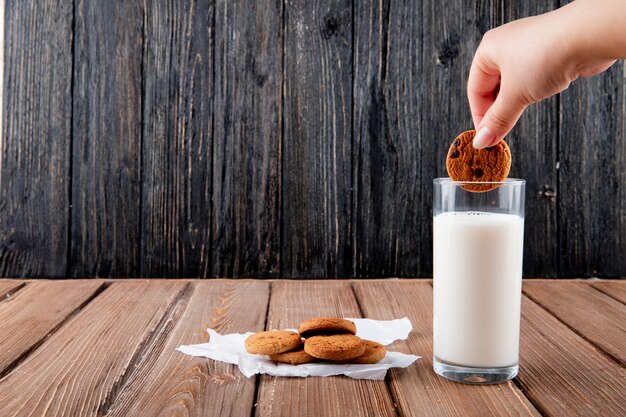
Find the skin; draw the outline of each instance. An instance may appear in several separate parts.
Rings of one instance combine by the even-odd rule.
[[[577,0],[561,8],[545,14],[514,21],[489,31],[485,34],[475,54],[469,76],[467,92],[475,128],[477,132],[473,145],[479,149],[495,145],[505,137],[514,126],[527,106],[564,91],[576,78],[593,76],[606,70],[618,60],[626,58],[626,0]]]

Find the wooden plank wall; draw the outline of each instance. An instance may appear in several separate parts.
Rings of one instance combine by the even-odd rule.
[[[426,277],[432,274],[431,215],[432,179],[445,174],[444,157],[451,138],[472,125],[464,89],[473,53],[487,29],[509,21],[554,9],[566,0],[482,1],[316,0],[170,0],[166,1],[6,0],[0,163],[0,275],[10,277],[178,277]],[[575,82],[565,93],[529,108],[509,138],[514,160],[511,175],[527,179],[525,276],[626,276],[626,99],[624,62],[620,62],[603,75]]]

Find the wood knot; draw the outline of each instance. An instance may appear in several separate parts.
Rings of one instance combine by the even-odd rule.
[[[216,374],[211,377],[211,381],[217,384],[222,385],[230,383],[235,382],[239,379],[233,375],[227,374]]]
[[[552,186],[548,185],[543,185],[539,191],[537,195],[541,198],[545,198],[553,202],[556,198],[556,192]]]
[[[266,74],[256,73],[255,76],[255,80],[256,84],[260,87],[262,87],[264,86],[267,79],[267,75]]]
[[[459,39],[458,35],[453,35],[440,47],[437,56],[437,65],[445,66],[446,67],[452,65],[453,61],[459,54]]]
[[[12,230],[2,237],[0,240],[3,246],[9,250],[14,251],[24,251],[28,250],[29,246],[29,241],[27,237],[20,233],[18,233]]]
[[[324,21],[321,32],[324,39],[328,39],[333,36],[337,34],[340,25],[338,21],[335,17],[331,16],[325,16]]]
[[[254,80],[257,86],[262,87],[264,86],[266,82],[268,77],[266,72],[261,69],[257,63],[254,55],[248,52],[245,57],[245,61],[246,69],[251,73]]]
[[[449,66],[452,62],[454,58],[458,55],[458,51],[456,51],[450,48],[446,47],[442,49],[439,52],[437,59],[437,63],[440,65],[445,66]]]

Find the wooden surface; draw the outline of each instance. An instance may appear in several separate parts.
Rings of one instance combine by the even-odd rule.
[[[213,163],[212,216],[213,255],[210,272],[212,276],[263,277],[278,276],[280,272],[280,220],[282,113],[283,55],[282,2],[271,0],[217,0],[215,14],[215,98]]]
[[[0,375],[4,375],[5,371],[21,359],[42,342],[70,317],[72,313],[78,310],[94,296],[103,285],[96,281],[83,281],[69,286],[63,283],[53,283],[43,282],[33,283],[18,294],[14,295],[1,309],[0,320],[0,333],[2,337],[0,341]],[[23,329],[28,331],[15,331],[15,329]]]
[[[72,113],[72,43],[72,0],[22,0],[1,2],[5,9],[3,60],[4,66],[2,117],[0,140],[0,276],[26,277],[33,276],[64,276],[69,272],[67,263],[70,185]]]
[[[0,281],[0,303],[4,299],[9,297],[20,289],[23,288],[24,284],[14,281],[6,281],[4,282]]]
[[[154,285],[147,282],[137,282],[115,285],[108,288],[27,357],[0,382],[0,415],[95,415],[107,410],[111,400],[135,368],[134,364],[150,343],[151,335],[158,334],[158,328],[166,324],[170,310],[188,284],[174,281]],[[28,333],[30,328],[15,326],[11,332]],[[11,303],[5,303],[1,308],[6,308]]]
[[[347,0],[315,0],[311,1],[287,0],[284,5],[285,48],[284,53],[285,94],[282,191],[282,275],[288,277],[344,277],[350,275],[351,169],[352,135],[352,14],[351,2]]]
[[[139,2],[84,0],[77,0],[75,6],[73,101],[72,155],[71,232],[70,275],[74,277],[97,276],[139,276],[139,264],[141,181],[142,60],[142,8]]]
[[[540,412],[546,415],[624,415],[626,411],[626,370],[619,358],[605,356],[597,349],[541,307],[524,297],[522,304],[522,319],[520,357],[520,372],[516,380],[521,389]],[[622,322],[626,317],[622,314],[619,318]],[[585,309],[585,305],[580,305],[579,310]]]
[[[573,208],[567,207],[559,214],[557,210],[557,199],[571,191],[559,189],[557,163],[559,159],[559,110],[558,106],[560,97],[556,96],[531,106],[524,112],[518,123],[506,139],[510,147],[512,157],[511,176],[526,179],[524,247],[524,276],[545,276],[552,277],[560,275],[571,276],[563,273],[559,268],[559,227],[557,220],[566,217]],[[546,1],[517,1],[510,3],[498,1],[492,6],[502,10],[503,19],[502,23],[528,16],[544,13],[557,8],[564,1],[550,0]],[[591,273],[586,270],[580,270],[578,274],[570,271],[575,276]],[[622,140],[619,133],[615,131],[615,140]],[[599,115],[588,113],[595,120]],[[605,194],[598,188],[598,194]],[[567,155],[560,160],[569,159]],[[571,109],[572,115],[577,111]]]
[[[626,366],[626,305],[604,294],[587,284],[581,283],[541,283],[527,282],[523,293],[536,302],[540,303],[545,309],[558,318],[565,324],[594,345],[600,350],[618,359],[622,365]]]
[[[472,127],[465,85],[474,52],[486,30],[506,22],[553,9],[567,0],[408,2],[384,0],[296,0],[40,1],[6,1],[0,161],[0,276],[25,277],[359,277],[432,276],[432,179],[445,174],[444,156],[453,136]],[[511,175],[527,179],[524,275],[626,277],[626,150],[624,64],[622,60],[602,76],[575,81],[565,93],[529,108],[508,138],[513,158]]]
[[[622,303],[626,303],[626,287],[619,282],[612,282],[596,282],[592,284],[593,287],[615,299],[622,302]]]
[[[0,280],[0,291],[19,290],[0,300],[0,415],[5,416],[73,415],[90,416],[254,415],[263,416],[471,416],[500,415],[521,416],[624,415],[626,411],[626,368],[623,360],[625,304],[595,288],[610,287],[614,293],[626,291],[626,281],[563,281],[537,280],[524,283],[519,377],[509,383],[487,386],[456,384],[436,376],[432,370],[432,289],[430,280],[260,281],[248,280],[97,280],[23,281]],[[414,325],[408,339],[388,346],[390,350],[416,354],[424,357],[408,368],[391,370],[384,381],[355,380],[345,377],[311,378],[244,377],[235,366],[202,358],[189,357],[175,350],[179,345],[207,342],[207,326],[223,334],[296,326],[301,319],[322,315],[384,319],[408,317]]]
[[[260,379],[256,411],[256,416],[302,416],[313,417],[325,415],[346,416],[345,417],[370,415],[373,409],[380,416],[394,416],[395,412],[392,399],[384,381],[353,380],[343,377],[311,378],[302,379],[296,378],[277,378],[264,375]],[[269,308],[266,329],[297,328],[300,321],[315,317],[361,317],[362,314],[350,284],[346,282],[337,283],[331,282],[307,283],[282,281],[272,283],[272,295]]]
[[[409,353],[419,353],[424,358],[408,369],[390,371],[389,383],[390,388],[401,415],[409,416],[418,415],[430,416],[449,415],[461,416],[508,415],[540,415],[513,383],[491,386],[476,386],[456,384],[439,377],[432,371],[432,335],[433,329],[432,288],[429,282],[418,283],[402,281],[400,282],[355,283],[354,288],[365,317],[389,320],[405,316],[409,318],[413,324],[414,329],[408,340],[395,342],[389,349]]]
[[[626,247],[626,130],[624,114],[626,108],[625,63],[621,60],[619,64],[613,67],[600,77],[592,78],[581,83],[573,83],[572,88],[563,93],[560,100],[559,153],[560,167],[559,174],[559,206],[560,272],[567,275],[583,270],[592,275],[618,275],[626,269],[626,259],[623,255]]]
[[[420,198],[423,171],[420,149],[426,140],[420,133],[422,118],[421,110],[429,98],[413,95],[406,85],[418,85],[424,65],[418,45],[423,34],[422,9],[408,2],[391,4],[387,1],[368,1],[354,10],[354,98],[355,102],[353,118],[354,139],[353,152],[353,217],[354,275],[362,277],[372,276],[411,275],[417,276],[429,268],[423,262],[429,262],[430,256],[424,256],[430,248],[419,239],[414,239],[414,234],[429,233],[422,229],[429,225],[430,218],[419,215],[427,203]],[[404,36],[398,36],[401,28]]]
[[[220,281],[209,281],[190,284],[182,301],[173,312],[168,325],[161,328],[151,344],[145,347],[145,353],[128,379],[127,385],[111,404],[106,416],[130,416],[134,415],[159,416],[186,415],[187,410],[198,416],[239,415],[250,415],[256,390],[255,379],[244,378],[234,366],[202,358],[195,358],[180,354],[175,349],[182,344],[204,343],[208,340],[207,327],[212,327],[221,334],[264,330],[270,284],[260,281],[239,283]]]
[[[142,172],[140,276],[174,277],[183,276],[205,277],[210,275],[211,167],[209,157],[213,143],[211,118],[213,113],[211,97],[213,93],[213,34],[211,28],[214,10],[213,3],[207,0],[197,2],[187,1],[171,2],[151,1],[145,2],[145,44],[143,49],[144,93],[142,133]]]

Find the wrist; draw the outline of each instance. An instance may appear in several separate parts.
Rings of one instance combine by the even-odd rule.
[[[626,2],[622,0],[576,0],[554,11],[554,24],[558,31],[562,46],[571,63],[575,65],[579,65],[587,61],[608,60],[622,59],[626,57],[626,37],[623,29],[626,25]]]

